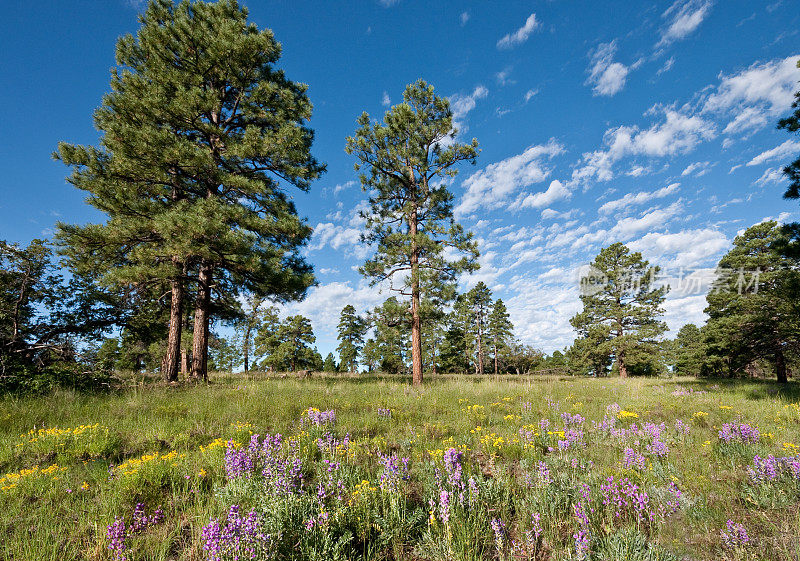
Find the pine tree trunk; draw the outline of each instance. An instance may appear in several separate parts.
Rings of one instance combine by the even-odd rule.
[[[198,286],[195,310],[192,357],[192,379],[197,382],[208,380],[207,370],[209,327],[209,313],[212,276],[213,272],[211,264],[203,262],[200,267],[198,275]]]
[[[775,351],[775,360],[777,379],[778,383],[788,383],[787,370],[784,354],[779,343]]]
[[[494,346],[494,374],[497,375],[499,370],[498,367],[498,352],[497,341],[495,337]]]
[[[189,374],[189,359],[188,350],[182,347],[181,352],[181,372],[185,375]]]
[[[183,313],[184,286],[182,279],[174,279],[170,281],[171,289],[170,317],[168,327],[168,335],[166,352],[162,365],[162,373],[163,377],[166,382],[173,382],[178,380],[178,375],[179,359],[181,351],[181,340]]]
[[[618,356],[619,374],[621,378],[627,378],[628,376],[627,366],[625,362],[624,356],[625,355],[621,354]]]
[[[482,341],[482,334],[481,323],[479,317],[478,312],[476,312],[476,328],[477,332],[478,352],[478,358],[476,370],[476,374],[483,375],[484,373],[484,361]]]
[[[418,253],[416,245],[417,223],[417,216],[416,210],[412,212],[409,222],[409,233],[412,239],[411,262],[411,305],[412,323],[411,327],[412,343],[412,379],[413,385],[418,386],[422,384],[423,380],[420,312],[420,287]]]

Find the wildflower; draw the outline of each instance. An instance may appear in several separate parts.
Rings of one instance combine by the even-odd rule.
[[[748,533],[741,523],[735,523],[729,519],[726,524],[727,532],[724,529],[719,531],[724,547],[731,549],[738,549],[748,544],[750,540]]]
[[[112,550],[113,556],[115,561],[126,561],[126,557],[124,553],[127,548],[126,542],[128,535],[126,526],[122,517],[115,517],[114,522],[108,526],[106,536],[109,541],[108,549]]]
[[[491,521],[491,526],[493,530],[495,538],[495,545],[499,556],[503,557],[502,556],[503,551],[505,546],[506,530],[505,524],[500,519],[494,518]]]

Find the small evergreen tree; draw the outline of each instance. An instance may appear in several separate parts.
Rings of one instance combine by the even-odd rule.
[[[364,339],[367,329],[367,325],[364,319],[357,315],[354,307],[348,304],[342,309],[338,326],[338,337],[339,343],[337,350],[340,360],[340,367],[348,371],[353,372],[357,371],[359,354],[364,344]]]
[[[506,307],[501,298],[497,299],[494,303],[488,318],[486,329],[486,333],[493,350],[494,374],[497,375],[500,371],[500,357],[502,352],[507,349],[510,343],[513,339],[513,325]]]
[[[628,247],[620,243],[602,249],[591,265],[593,273],[592,278],[601,280],[590,286],[581,281],[585,289],[580,297],[583,304],[583,311],[572,318],[571,323],[581,336],[594,342],[599,352],[615,359],[620,377],[628,377],[631,365],[644,373],[654,372],[653,357],[659,357],[657,338],[666,331],[667,327],[659,318],[663,313],[662,305],[669,287],[655,287],[655,278],[659,271],[658,267],[651,267],[639,252],[631,253]]]
[[[333,353],[328,353],[324,360],[323,365],[321,371],[330,373],[337,372],[338,370]]]

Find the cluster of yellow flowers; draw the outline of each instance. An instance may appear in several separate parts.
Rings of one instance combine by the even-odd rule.
[[[617,414],[617,418],[620,419],[634,418],[634,419],[639,417],[638,413],[630,411],[622,410],[620,410]]]
[[[84,435],[107,434],[109,430],[106,426],[97,423],[90,425],[81,425],[76,427],[66,428],[60,428],[56,427],[48,428],[32,429],[27,433],[20,436],[20,441],[15,446],[20,447],[39,442],[45,442],[52,446],[63,446],[72,438]]]
[[[144,466],[158,462],[169,463],[173,466],[178,466],[176,460],[185,458],[185,453],[179,454],[175,450],[163,455],[157,452],[150,454],[145,454],[138,458],[132,458],[113,468],[113,473],[125,476],[134,474]]]
[[[217,448],[226,448],[228,444],[229,440],[222,438],[217,438],[205,446],[200,446],[200,451],[203,452]],[[230,440],[235,448],[237,448],[242,445],[238,441]]]
[[[53,464],[45,468],[40,468],[37,466],[27,469],[23,469],[18,472],[7,473],[2,477],[0,477],[0,490],[5,491],[13,489],[23,480],[46,476],[53,476],[53,480],[57,478],[52,474],[55,474],[66,470],[66,467],[61,467],[56,464]]]

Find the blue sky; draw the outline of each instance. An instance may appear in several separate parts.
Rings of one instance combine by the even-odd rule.
[[[461,139],[477,138],[482,150],[476,166],[464,166],[452,185],[458,219],[478,237],[482,270],[464,281],[465,288],[482,279],[507,303],[520,339],[548,351],[568,345],[574,336],[567,320],[580,309],[575,272],[605,245],[621,240],[667,270],[673,289],[668,299],[666,319],[672,329],[702,320],[709,272],[740,230],[769,217],[785,221],[800,219],[797,203],[781,199],[785,184],[778,170],[800,153],[800,138],[775,129],[776,119],[786,115],[800,79],[800,11],[794,1],[690,1],[641,3],[632,11],[629,3],[555,0],[518,2],[436,2],[386,0],[349,2],[246,1],[253,22],[272,29],[285,50],[280,65],[291,79],[307,83],[315,109],[311,124],[317,133],[314,152],[329,168],[308,194],[296,194],[297,207],[316,231],[305,253],[316,269],[319,283],[303,302],[287,306],[284,313],[302,313],[312,319],[323,354],[335,347],[335,326],[340,309],[348,302],[365,311],[389,296],[363,281],[355,270],[370,250],[358,244],[364,198],[344,144],[362,110],[379,118],[389,105],[400,101],[404,85],[423,77],[452,102]],[[116,37],[136,30],[140,3],[122,0],[86,1],[18,2],[6,7],[0,27],[4,136],[0,156],[4,176],[0,189],[0,238],[21,242],[50,235],[55,221],[82,222],[102,220],[64,180],[68,169],[49,158],[58,141],[96,143],[91,114],[107,90]]]

